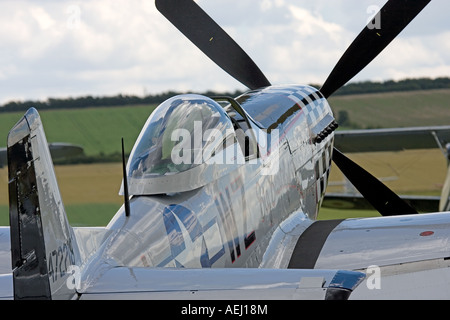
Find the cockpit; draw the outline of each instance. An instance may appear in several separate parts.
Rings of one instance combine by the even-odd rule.
[[[231,158],[246,158],[241,149],[237,151],[235,126],[227,112],[219,103],[207,97],[199,95],[188,94],[176,96],[167,100],[155,109],[145,124],[130,155],[127,170],[129,190],[131,195],[155,194],[188,191],[199,187],[237,168],[229,160],[223,150],[235,148],[233,152],[226,152]],[[237,165],[240,161],[234,161]]]

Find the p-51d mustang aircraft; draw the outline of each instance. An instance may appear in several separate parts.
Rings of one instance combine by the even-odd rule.
[[[403,298],[448,298],[450,213],[437,213],[421,215],[371,175],[333,148],[334,131],[337,125],[327,99],[378,55],[431,0],[389,0],[381,10],[382,29],[365,28],[346,52],[320,90],[304,85],[272,86],[249,56],[192,0],[156,0],[157,9],[219,66],[251,90],[236,98],[219,97],[214,99],[197,95],[180,95],[165,101],[150,115],[130,155],[124,174],[122,190],[126,202],[105,228],[77,228],[69,226],[59,192],[41,121],[36,109],[30,109],[8,134],[10,228],[0,228],[1,258],[0,295],[5,298],[26,299],[145,299],[274,299]],[[316,221],[332,160],[338,165],[347,177],[384,217],[367,219]],[[374,285],[363,284],[367,270],[376,270]]]

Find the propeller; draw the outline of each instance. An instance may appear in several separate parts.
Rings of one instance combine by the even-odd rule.
[[[192,0],[155,0],[156,7],[162,14],[206,55],[230,75],[252,90],[272,85],[254,62],[233,39]],[[327,98],[349,81],[364,68],[404,29],[431,0],[389,0],[381,10],[381,29],[374,29],[367,26],[358,36],[340,59],[320,90],[323,95]],[[383,215],[418,213],[375,177],[345,156],[335,148],[333,154],[333,160],[349,180],[374,207]]]
[[[225,71],[237,80],[252,90],[272,85],[254,62],[234,40],[210,17],[192,0],[155,0],[156,8],[178,29],[206,55]]]
[[[416,214],[418,212],[380,181],[364,169],[348,158],[335,148],[333,152],[333,162],[339,167],[342,172],[351,182],[371,205],[382,215],[385,216],[409,214]]]
[[[381,29],[371,28],[369,25],[365,27],[345,52],[332,71],[320,90],[323,95],[327,98],[351,79],[363,69],[377,56],[381,53],[384,49],[425,7],[432,0],[389,0],[379,12],[381,19]],[[334,147],[333,154],[333,160],[346,177],[365,198],[384,216],[417,213],[417,211],[399,197],[391,190],[372,175],[344,155]]]
[[[370,63],[422,10],[431,0],[389,0],[380,11],[381,25],[381,29],[371,28],[370,25],[366,26],[349,47],[334,68],[320,90],[325,97],[327,98],[351,79]]]

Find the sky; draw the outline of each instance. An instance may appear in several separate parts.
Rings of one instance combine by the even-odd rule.
[[[81,0],[77,1],[55,0],[0,0],[0,104],[15,100],[44,100],[50,97],[59,98],[86,96],[110,96],[119,94],[143,96],[171,90],[201,92],[209,90],[224,91],[245,90],[244,86],[228,75],[207,58],[157,11],[152,0]],[[220,25],[224,28],[257,64],[272,84],[322,84],[343,53],[373,15],[387,1],[371,0],[197,0],[198,4]],[[449,0],[433,0],[391,45],[352,81],[378,81],[425,77],[450,77],[450,24],[447,17],[450,7]]]

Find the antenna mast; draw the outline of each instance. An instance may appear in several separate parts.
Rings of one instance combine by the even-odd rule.
[[[127,178],[126,165],[124,147],[124,140],[122,136],[122,158],[123,174],[124,194],[125,216],[126,215],[128,218],[130,215],[130,207],[129,198],[128,185]]]

